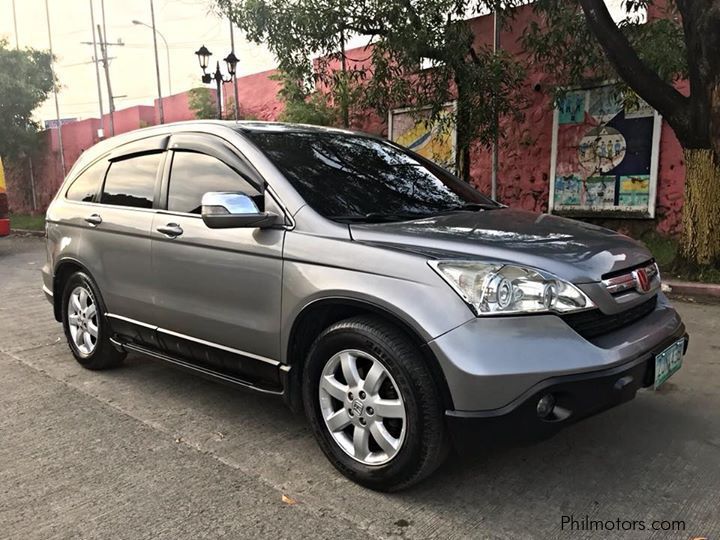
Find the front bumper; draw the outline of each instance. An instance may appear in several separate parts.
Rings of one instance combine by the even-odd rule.
[[[686,351],[689,341],[683,327],[651,351],[641,357],[619,366],[590,373],[568,375],[550,378],[534,386],[508,405],[496,410],[472,412],[450,411],[446,412],[448,428],[455,447],[461,452],[469,452],[477,449],[525,443],[549,437],[568,425],[633,399],[638,389],[653,385],[655,374],[654,356],[669,346],[676,340],[684,336]],[[556,414],[552,414],[544,419],[538,416],[537,407],[538,401],[549,393],[554,397]]]
[[[596,372],[617,367],[642,358],[674,336],[684,334],[684,326],[679,316],[663,294],[659,293],[655,310],[641,319],[618,330],[589,340],[582,337],[559,317],[552,315],[476,318],[429,342],[428,346],[436,359],[446,380],[452,402],[454,411],[489,411],[503,408],[543,381],[562,376]]]

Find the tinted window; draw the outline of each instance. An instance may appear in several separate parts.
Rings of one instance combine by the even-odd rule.
[[[237,172],[221,161],[208,155],[191,152],[178,152],[174,153],[168,192],[168,210],[177,212],[201,214],[201,198],[205,193],[215,191],[242,192],[250,196],[258,196],[259,192]]]
[[[401,217],[415,217],[453,210],[468,204],[494,206],[490,200],[440,167],[386,142],[365,136],[317,132],[259,131],[246,133],[274,163],[309,204],[322,215],[340,220],[382,215],[392,220]]]
[[[107,204],[144,208],[152,208],[154,195],[157,171],[163,154],[157,153],[138,156],[124,160],[112,162],[106,177],[101,202]]]
[[[66,193],[66,197],[71,200],[76,201],[90,202],[94,201],[96,195],[101,185],[107,169],[108,162],[104,159],[92,165],[78,176],[72,183]]]

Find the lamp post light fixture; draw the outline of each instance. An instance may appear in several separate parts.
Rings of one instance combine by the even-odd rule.
[[[221,88],[223,83],[231,82],[236,73],[238,60],[232,51],[223,61],[226,63],[226,67],[229,74],[228,78],[224,77],[220,69],[219,62],[216,62],[216,69],[214,73],[208,73],[207,70],[212,53],[203,45],[194,53],[197,55],[200,66],[203,72],[201,79],[203,83],[208,84],[215,80],[216,86],[216,90],[218,119],[222,119],[222,95]]]
[[[201,69],[202,68],[204,75],[209,63],[209,59],[212,54],[203,44],[195,53],[198,57]]]

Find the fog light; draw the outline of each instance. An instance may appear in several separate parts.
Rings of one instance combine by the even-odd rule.
[[[556,402],[555,397],[551,394],[546,394],[538,401],[537,408],[537,415],[541,418],[545,418],[549,416],[553,411]]]

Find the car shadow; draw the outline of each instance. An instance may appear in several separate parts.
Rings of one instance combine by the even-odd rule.
[[[645,394],[637,397],[634,401],[569,427],[552,438],[529,446],[483,451],[479,448],[475,456],[456,456],[448,461],[429,479],[411,490],[396,495],[401,499],[427,505],[451,519],[483,519],[489,517],[502,523],[513,523],[513,514],[523,508],[536,507],[532,514],[542,521],[550,518],[558,524],[562,513],[592,513],[600,508],[611,514],[610,509],[636,497],[639,492],[644,493],[643,503],[648,509],[668,499],[663,486],[670,486],[669,491],[681,491],[684,484],[691,485],[693,480],[681,463],[689,458],[688,449],[703,443],[696,438],[707,430],[700,417],[657,396]]]

